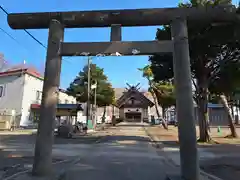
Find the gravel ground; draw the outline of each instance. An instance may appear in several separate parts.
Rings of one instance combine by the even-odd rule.
[[[236,140],[226,139],[223,144],[213,144],[215,145],[207,144],[203,144],[198,145],[199,148],[204,149],[205,152],[208,152],[215,155],[217,157],[208,158],[204,160],[201,160],[200,163],[201,169],[208,173],[216,176],[225,180],[239,180],[240,178],[240,145],[237,140]],[[175,127],[170,127],[168,131],[165,130],[156,126],[152,126],[154,127],[149,127],[148,130],[149,131],[159,137],[160,141],[164,147],[171,147],[175,148],[180,146],[177,142],[178,139],[177,130]],[[217,131],[216,132],[215,129],[211,132],[215,137],[218,136]],[[227,134],[228,130],[226,127],[222,135],[223,135]],[[227,143],[228,140],[230,143]]]
[[[204,161],[201,162],[201,168],[206,172],[212,174],[225,180],[239,180],[240,178],[240,157],[233,157],[235,158],[225,157],[227,158],[221,157],[223,158],[215,158],[214,160]]]

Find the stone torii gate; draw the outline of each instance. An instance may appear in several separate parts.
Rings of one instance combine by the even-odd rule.
[[[159,53],[173,53],[174,69],[174,74],[177,102],[177,117],[179,124],[180,158],[181,160],[181,176],[187,180],[199,180],[199,168],[198,155],[196,143],[196,138],[195,121],[193,113],[193,102],[191,81],[187,23],[195,23],[197,25],[200,23],[234,23],[239,21],[234,7],[201,8],[167,8],[151,9],[117,10],[93,11],[65,12],[29,13],[15,13],[8,15],[8,22],[11,28],[16,29],[44,29],[49,28],[48,44],[46,65],[44,77],[43,93],[39,126],[35,150],[35,160],[33,168],[33,173],[37,175],[46,175],[51,172],[52,147],[53,139],[52,132],[53,130],[52,125],[55,119],[58,90],[60,79],[62,56],[95,56],[100,54],[105,55],[113,55],[117,52],[123,55],[151,55]],[[171,25],[172,41],[121,41],[121,27],[165,25],[166,24]],[[86,27],[111,27],[111,42],[84,42],[76,43],[63,41],[64,32],[64,28],[83,28]]]

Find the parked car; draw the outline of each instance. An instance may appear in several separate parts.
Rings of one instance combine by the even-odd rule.
[[[71,125],[67,124],[63,124],[59,126],[56,134],[58,137],[67,138],[72,138],[74,131],[74,127]]]
[[[157,125],[162,124],[163,119],[162,118],[158,118],[156,119],[155,120],[155,124]]]
[[[123,119],[121,118],[116,118],[116,123],[124,122],[123,121]]]
[[[177,122],[176,120],[174,125],[177,126],[178,126],[178,120]]]
[[[172,119],[173,120],[168,121],[168,125],[175,125],[176,123],[176,121]]]
[[[87,129],[88,131],[87,125],[80,122],[78,122],[74,125],[68,124],[61,124],[57,129],[56,135],[59,137],[66,138],[72,138],[74,134],[80,134],[84,135],[87,134]]]

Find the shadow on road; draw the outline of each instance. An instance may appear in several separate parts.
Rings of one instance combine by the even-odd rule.
[[[125,142],[133,141],[137,143],[147,142],[146,143],[151,142],[151,140],[147,137],[136,136],[132,136],[116,135],[112,135],[110,136],[103,136],[100,142],[99,140],[99,143],[111,143],[115,141],[123,141],[121,142],[127,141]]]
[[[138,123],[130,123],[124,124],[120,123],[119,125],[118,123],[116,127],[141,127],[146,126],[146,125]]]
[[[3,179],[11,176],[19,172],[20,172],[24,171],[29,170],[32,168],[33,160],[33,156],[26,156],[16,157],[12,157],[6,156],[5,158],[3,154],[7,154],[9,152],[3,152],[1,149],[0,151],[1,156],[0,161],[0,179]],[[54,163],[62,161],[63,160],[59,158],[55,158],[51,161]]]
[[[1,135],[0,137],[0,141],[2,145],[7,144],[15,144],[13,143],[22,144],[34,144],[36,140],[36,134],[33,134],[29,135]],[[102,137],[98,136],[82,136],[70,138],[62,138],[55,136],[54,140],[54,144],[77,144],[81,143],[86,144],[90,144],[94,143],[99,139]]]
[[[227,154],[235,153],[239,153],[240,151],[240,145],[238,144],[211,144],[205,143],[207,144],[198,144],[197,147],[203,149],[207,149],[208,151],[212,151],[214,153],[229,153]],[[166,148],[167,147],[174,148],[179,147],[179,143],[178,141],[174,141],[168,140],[170,141],[164,140],[160,140],[162,141],[156,141],[156,143],[164,144],[162,145]],[[239,155],[240,157],[240,154]]]
[[[132,147],[130,149],[134,146],[141,149],[142,144],[144,146],[150,142],[150,140],[148,137],[121,135],[107,135],[97,136],[91,135],[93,136],[84,136],[78,137],[71,139],[55,138],[54,144],[57,145],[59,144],[67,146],[60,146],[63,147],[69,147],[64,150],[68,151],[70,147],[82,149],[80,148],[82,147],[77,145],[86,144],[93,144],[92,149],[87,149],[88,152],[92,152],[98,154],[95,148],[99,145],[102,147],[108,146],[112,152],[119,151],[125,151],[122,153],[128,153],[129,150],[128,147]],[[145,162],[140,160],[140,159],[132,161],[126,161],[122,158],[117,158],[112,155],[111,158],[100,157],[96,156],[87,158],[88,162],[84,162],[84,157],[80,163],[76,165],[78,167],[78,171],[71,171],[71,173],[76,173],[79,171],[81,171],[87,179],[92,179],[89,177],[93,174],[88,172],[88,170],[99,172],[101,168],[100,176],[104,177],[109,175],[112,179],[115,176],[114,171],[112,174],[109,170],[106,174],[106,169],[110,169],[125,174],[128,172],[129,166],[133,169],[135,173],[139,173],[139,169],[142,169],[148,165],[152,165],[153,160]],[[33,162],[33,157],[28,156],[22,157],[6,157],[2,160],[0,166],[0,172],[2,171],[5,178],[10,176],[18,172],[25,170],[30,169]],[[2,143],[7,145],[8,144],[23,144],[20,146],[24,146],[24,144],[30,144],[34,145],[36,137],[36,135],[8,135],[6,136],[1,136]],[[153,176],[155,175],[151,173],[160,173],[157,168],[147,168],[147,171],[141,171],[143,177],[147,173],[149,177]],[[0,155],[6,155],[9,153],[6,151],[0,151]],[[159,161],[155,160],[154,162],[155,167],[158,167]],[[148,157],[147,152],[147,146],[142,149],[146,151],[146,157]],[[54,159],[53,163],[60,160],[61,159]],[[133,154],[140,153],[134,150]],[[111,145],[103,144],[105,143],[109,143]],[[121,178],[123,176],[119,176],[119,180]],[[103,161],[104,163],[104,169],[103,166]],[[11,149],[8,150],[11,151]]]

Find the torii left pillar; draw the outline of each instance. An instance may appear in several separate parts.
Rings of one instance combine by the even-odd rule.
[[[60,79],[61,65],[62,61],[62,57],[60,56],[61,46],[61,42],[63,41],[64,31],[63,25],[57,20],[52,20],[50,24],[49,30],[48,45],[46,62],[45,67],[43,90],[42,96],[42,100],[40,112],[40,118],[37,136],[35,148],[35,155],[32,173],[38,176],[44,176],[48,175],[52,173],[52,146],[54,138],[54,124],[56,115],[56,111],[58,99]]]
[[[174,48],[173,58],[174,78],[176,98],[176,103],[178,126],[178,132],[180,147],[181,173],[182,178],[185,180],[200,180],[198,153],[197,146],[194,111],[192,89],[191,77],[190,62],[189,49],[188,38],[187,23],[185,19],[179,18],[175,18],[171,24],[171,31]]]

